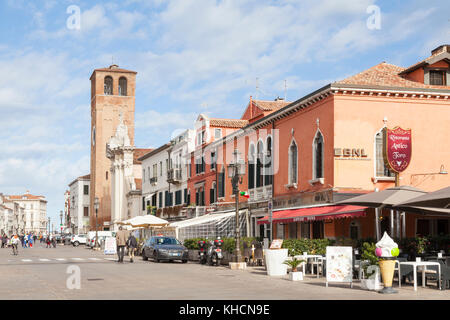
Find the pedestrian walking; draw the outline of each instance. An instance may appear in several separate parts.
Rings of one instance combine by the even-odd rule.
[[[137,241],[133,234],[131,232],[127,241],[128,252],[131,264],[134,260],[134,254],[136,250],[137,246]]]
[[[28,241],[30,247],[32,248],[33,244],[33,238],[31,234],[29,234]]]
[[[46,240],[46,244],[47,244],[46,248],[50,248],[51,246],[50,236],[48,235]]]
[[[121,225],[119,228],[119,230],[116,234],[116,243],[117,247],[118,261],[119,263],[123,263],[124,251],[126,244],[127,240],[126,233],[125,229],[124,231]]]
[[[56,243],[57,245],[56,241],[56,237],[53,236],[52,239],[52,245],[55,249],[56,247]]]
[[[3,248],[7,247],[7,238],[6,234],[3,234],[2,239],[2,243],[1,247]]]
[[[23,249],[24,247],[24,235],[22,234],[19,236],[22,247]]]
[[[13,252],[13,255],[18,255],[18,244],[20,241],[19,237],[17,236],[19,235],[14,235],[11,239],[11,244]]]

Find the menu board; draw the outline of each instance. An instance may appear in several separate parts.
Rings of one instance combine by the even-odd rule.
[[[115,237],[106,237],[104,245],[104,254],[116,254],[117,252],[116,241]]]
[[[326,286],[328,286],[328,282],[347,282],[352,284],[353,273],[352,256],[352,247],[334,246],[328,246],[326,249],[326,275],[327,279]]]
[[[281,249],[283,241],[282,239],[274,239],[271,244],[270,247],[270,249]]]

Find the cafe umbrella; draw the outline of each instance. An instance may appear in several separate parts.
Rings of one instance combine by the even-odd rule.
[[[391,233],[393,233],[394,221],[393,209],[397,209],[394,206],[425,194],[425,191],[409,186],[400,186],[389,188],[379,192],[372,192],[367,194],[361,195],[337,202],[336,204],[347,204],[358,205],[375,208],[377,241],[380,239],[379,216],[379,210],[385,208],[392,209],[391,214]],[[397,225],[399,225],[399,221],[397,221]]]
[[[395,206],[395,209],[405,210],[414,212],[425,213],[435,213],[450,214],[450,187],[446,187],[433,192],[430,192],[400,203]]]

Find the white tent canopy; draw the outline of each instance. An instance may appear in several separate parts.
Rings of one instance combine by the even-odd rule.
[[[186,227],[194,225],[201,224],[212,221],[217,220],[231,216],[235,215],[235,211],[230,211],[232,212],[229,212],[218,214],[211,213],[198,217],[190,219],[174,222],[169,225],[171,227],[178,227],[176,228]]]
[[[120,222],[119,223],[119,224],[130,225],[133,227],[146,226],[164,226],[170,223],[166,220],[157,217],[152,215],[146,215],[144,216],[137,216],[133,218]]]
[[[234,236],[235,230],[235,210],[230,210],[232,211],[217,213],[212,213],[190,219],[174,222],[168,226],[175,228],[175,237],[181,241],[183,241],[188,238],[204,237],[208,237],[210,238],[219,236],[224,237]],[[240,210],[240,222],[241,232],[245,233],[246,227],[246,215],[241,215],[248,210]]]

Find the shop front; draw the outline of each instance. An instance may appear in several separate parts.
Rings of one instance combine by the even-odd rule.
[[[330,205],[313,206],[296,208],[291,208],[283,210],[274,210],[272,215],[273,229],[273,238],[288,239],[296,239],[305,238],[314,239],[344,237],[357,239],[364,236],[368,237],[373,235],[373,232],[369,232],[370,226],[368,215],[369,208],[361,206],[346,205],[342,206]],[[258,225],[262,225],[269,224],[269,217],[266,216],[258,220]]]

